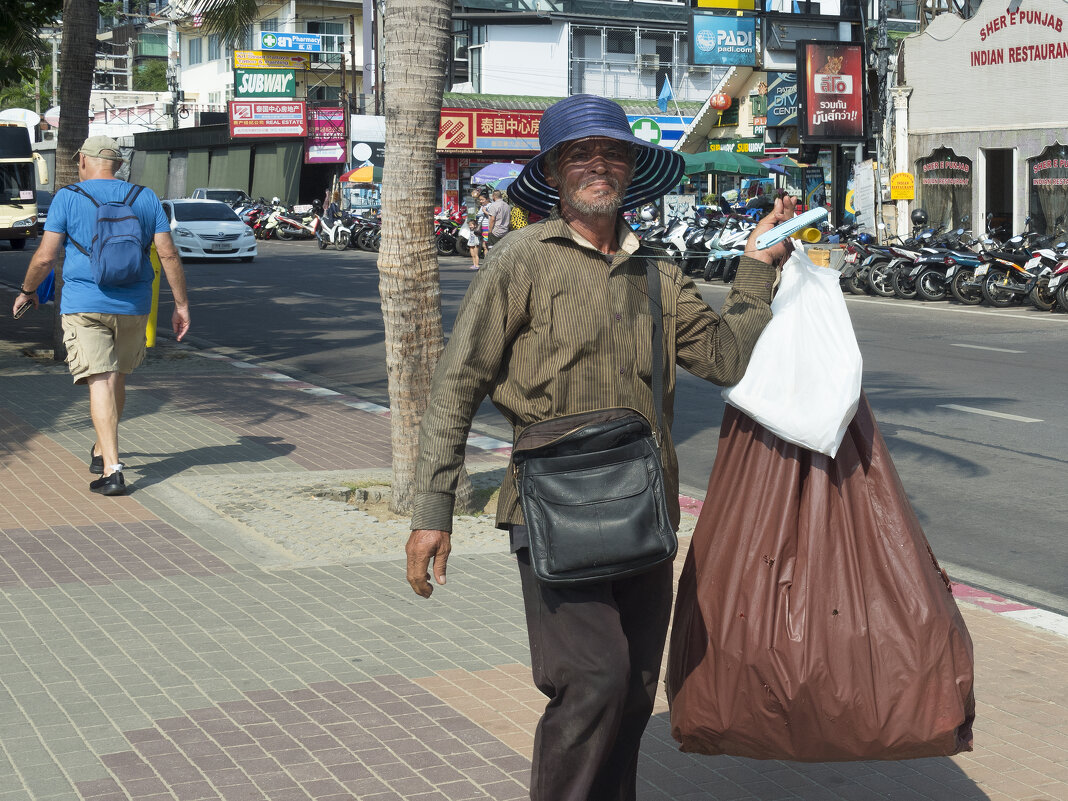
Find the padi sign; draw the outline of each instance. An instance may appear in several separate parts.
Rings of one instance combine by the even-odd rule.
[[[690,25],[691,64],[702,66],[756,66],[756,19],[752,17],[728,17],[705,13],[693,12]]]
[[[295,82],[294,71],[284,69],[256,70],[234,69],[234,97],[260,97],[291,98],[295,97]]]

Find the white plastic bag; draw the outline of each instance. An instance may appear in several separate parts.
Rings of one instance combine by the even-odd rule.
[[[838,272],[816,266],[798,247],[783,268],[780,287],[771,305],[773,318],[758,339],[744,378],[736,385],[722,391],[723,398],[781,438],[805,448],[827,454],[833,458],[858,407],[862,375],[862,359],[840,286]]]

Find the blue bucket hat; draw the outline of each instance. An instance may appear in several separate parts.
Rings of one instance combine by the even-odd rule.
[[[541,215],[548,215],[559,202],[559,191],[548,183],[543,168],[545,156],[556,147],[564,143],[590,137],[605,137],[629,143],[635,147],[636,159],[633,177],[625,193],[622,208],[630,209],[659,198],[679,183],[684,172],[684,160],[680,154],[634,136],[623,108],[615,102],[595,95],[577,94],[555,103],[544,112],[539,126],[539,145],[542,151],[525,165],[520,174],[508,189],[509,198],[528,210]]]

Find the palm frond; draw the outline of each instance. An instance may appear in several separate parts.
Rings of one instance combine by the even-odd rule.
[[[206,32],[219,34],[228,40],[238,39],[247,27],[252,25],[259,16],[257,0],[204,0],[195,6],[194,13],[202,16],[202,27]]]

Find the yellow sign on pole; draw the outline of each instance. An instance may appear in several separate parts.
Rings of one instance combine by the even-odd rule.
[[[909,173],[902,172],[894,173],[890,178],[890,190],[891,200],[915,200],[915,184],[913,176]]]
[[[302,54],[289,52],[235,50],[233,56],[233,68],[248,69],[301,69],[306,70],[310,68],[310,56]]]
[[[150,258],[154,273],[152,289],[152,300],[146,330],[146,347],[154,347],[156,337],[160,283],[162,268],[161,262],[157,252],[155,244],[152,244],[150,252]]]

